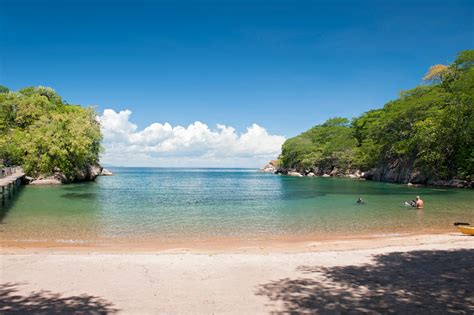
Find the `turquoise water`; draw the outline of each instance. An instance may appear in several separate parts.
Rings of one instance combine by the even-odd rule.
[[[301,178],[273,175],[246,169],[171,169],[149,168],[111,168],[115,176],[98,178],[96,182],[57,186],[25,186],[7,206],[2,208],[0,232],[3,239],[14,240],[44,240],[85,241],[126,239],[135,240],[175,239],[179,238],[202,239],[226,237],[246,239],[258,239],[294,235],[313,235],[318,236],[415,232],[452,229],[452,223],[458,221],[474,221],[474,192],[470,190],[439,188],[408,187],[404,185],[336,178]],[[413,199],[417,195],[421,195],[427,205],[422,212],[403,206],[403,201]],[[367,203],[359,206],[355,202],[360,195]]]

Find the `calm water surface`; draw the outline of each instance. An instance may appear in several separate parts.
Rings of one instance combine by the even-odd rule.
[[[133,240],[161,240],[181,238],[202,239],[228,237],[246,239],[257,239],[296,235],[340,235],[418,232],[452,229],[452,223],[458,221],[474,221],[474,192],[470,190],[439,188],[414,188],[403,185],[335,178],[300,178],[272,175],[245,169],[171,169],[149,168],[111,168],[115,176],[98,178],[96,182],[90,183],[56,186],[26,186],[15,197],[14,201],[1,209],[0,237],[7,240],[42,240],[83,241],[128,239]],[[412,199],[419,194],[425,201],[426,207],[422,212],[403,206],[403,201]],[[359,196],[366,200],[366,204],[358,206],[355,202]]]

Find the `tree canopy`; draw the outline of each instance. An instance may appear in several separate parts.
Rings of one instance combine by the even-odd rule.
[[[100,126],[96,120],[97,114],[92,108],[85,108],[80,106],[66,104],[58,94],[51,88],[38,86],[40,87],[28,87],[16,92],[12,92],[1,86],[0,101],[0,158],[9,164],[22,165],[27,174],[34,176],[56,172],[62,172],[69,180],[73,180],[78,171],[89,165],[97,164],[99,159],[101,137]]]
[[[387,103],[383,108],[369,111],[351,121],[343,118],[332,119],[288,140],[283,145],[279,163],[285,168],[305,169],[312,168],[337,168],[341,170],[367,170],[397,160],[410,165],[429,177],[440,179],[457,178],[474,180],[474,50],[461,51],[456,60],[449,66],[438,65],[431,67],[426,76],[427,84],[400,93],[400,97]]]

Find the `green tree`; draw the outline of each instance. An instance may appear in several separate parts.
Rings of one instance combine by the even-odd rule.
[[[34,176],[56,172],[61,172],[70,180],[74,180],[78,173],[89,165],[97,164],[99,159],[101,136],[99,123],[95,120],[97,115],[92,108],[85,108],[78,106],[65,104],[53,89],[45,87],[29,87],[16,92],[0,94],[0,158],[9,161],[13,164],[21,164],[28,174]]]
[[[343,118],[335,118],[316,126],[296,137],[287,140],[283,145],[280,161],[285,168],[337,168],[341,170],[368,169],[394,162],[419,171],[429,178],[437,179],[458,178],[474,180],[474,50],[461,51],[456,60],[449,66],[438,65],[431,67],[425,78],[430,84],[416,87],[410,90],[401,92],[399,98],[387,103],[383,108],[369,111],[354,119],[350,122]]]

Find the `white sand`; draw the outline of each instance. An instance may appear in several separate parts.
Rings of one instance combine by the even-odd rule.
[[[414,301],[406,301],[399,305],[384,305],[391,301],[380,297],[372,307],[368,301],[353,300],[357,295],[345,299],[342,294],[351,290],[364,297],[365,288],[351,289],[344,283],[341,291],[335,291],[335,304],[330,301],[331,292],[327,289],[321,294],[312,294],[321,288],[316,284],[303,282],[291,283],[293,279],[313,281],[322,277],[325,273],[311,273],[308,269],[319,267],[358,266],[373,262],[374,255],[413,251],[428,250],[444,251],[451,250],[474,253],[474,237],[462,236],[455,234],[388,237],[369,241],[335,241],[324,246],[315,243],[307,244],[309,250],[297,253],[267,250],[256,251],[234,250],[230,252],[205,252],[163,251],[155,253],[133,252],[100,253],[94,249],[77,251],[56,249],[50,250],[3,248],[0,269],[0,283],[4,285],[0,291],[0,312],[10,309],[21,311],[42,310],[48,313],[57,310],[90,312],[116,309],[125,314],[154,314],[158,313],[177,314],[257,314],[293,310],[305,312],[344,310],[359,307],[359,311],[378,310],[413,311],[417,303],[426,303],[425,297],[417,297],[418,289],[427,289],[412,287],[412,294],[404,292]],[[403,264],[400,272],[427,278],[422,265],[434,267],[429,273],[441,273],[436,277],[441,278],[448,274],[454,289],[457,276],[467,276],[456,272],[456,263],[460,258],[443,251],[442,255],[424,259],[411,267],[421,269],[403,271]],[[453,299],[451,294],[465,300],[452,302],[466,306],[459,312],[474,313],[474,297],[472,306],[467,305],[472,287],[466,287],[467,292],[447,292],[445,298]],[[383,289],[391,289],[388,284],[381,285],[370,274],[362,272],[361,277],[369,289],[374,283]],[[100,305],[94,304],[95,300],[73,298],[84,294],[100,298]],[[428,280],[413,278],[413,285]],[[444,299],[436,296],[438,290],[432,294],[432,299]],[[101,302],[112,304],[102,309]],[[435,307],[442,312],[444,303]],[[463,272],[470,268],[465,262]],[[452,263],[449,270],[441,269]],[[283,294],[285,290],[291,291],[288,296]],[[399,284],[408,279],[397,279]],[[343,269],[350,275],[352,271]]]

